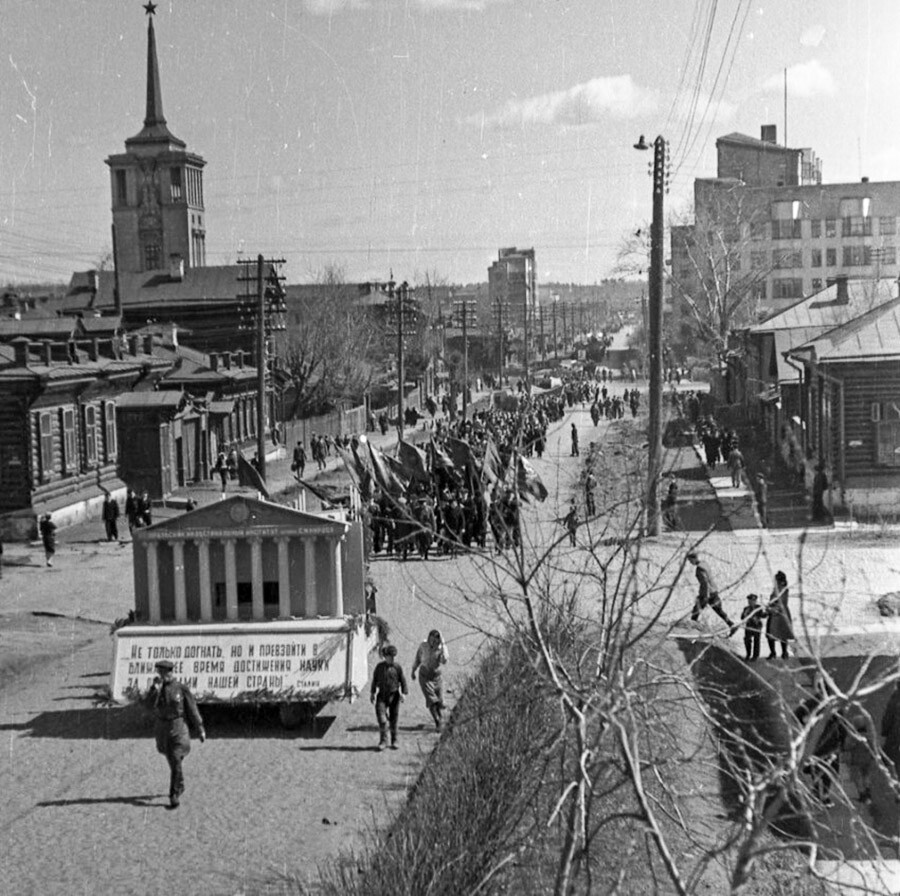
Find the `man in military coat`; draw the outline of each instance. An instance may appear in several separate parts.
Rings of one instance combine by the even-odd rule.
[[[173,675],[174,665],[170,660],[162,660],[156,663],[157,675],[144,703],[155,715],[155,737],[157,750],[166,757],[170,770],[170,781],[169,796],[171,809],[177,808],[184,789],[182,762],[191,749],[190,739],[192,733],[204,742],[206,738],[203,722],[194,697],[186,686],[176,680]]]

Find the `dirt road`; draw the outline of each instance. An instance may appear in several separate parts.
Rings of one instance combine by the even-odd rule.
[[[154,748],[150,724],[136,709],[96,705],[109,677],[111,646],[106,624],[128,611],[131,592],[131,548],[63,535],[53,568],[47,569],[37,548],[14,551],[0,586],[0,616],[15,616],[35,609],[98,620],[92,632],[91,623],[59,621],[51,637],[68,643],[61,657],[58,642],[47,658],[36,660],[0,692],[0,724],[4,745],[0,767],[0,891],[21,894],[166,894],[180,891],[194,896],[260,893],[260,880],[295,874],[305,881],[316,879],[317,865],[363,843],[375,824],[386,822],[401,804],[437,738],[415,683],[401,714],[401,751],[378,752],[374,713],[368,701],[328,706],[312,725],[285,732],[272,716],[227,710],[207,713],[208,742],[196,743],[185,762],[186,794],[179,810],[167,810],[168,768]],[[426,562],[376,560],[372,569],[379,588],[379,613],[387,619],[407,674],[417,644],[433,626],[442,630],[452,656],[445,681],[450,705],[487,634],[501,630],[503,619],[480,598],[493,578],[489,560],[440,558]],[[579,468],[555,435],[540,469],[551,490],[565,487]],[[557,512],[553,496],[533,511],[547,524]],[[38,632],[25,649],[38,650]]]

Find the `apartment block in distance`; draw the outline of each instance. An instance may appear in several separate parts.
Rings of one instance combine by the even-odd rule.
[[[671,270],[673,301],[683,323],[688,313],[682,296],[702,296],[701,277],[711,278],[734,301],[740,298],[741,313],[734,326],[746,326],[826,287],[839,276],[851,279],[898,278],[898,218],[900,214],[900,181],[871,183],[865,176],[858,182],[827,184],[822,182],[822,164],[813,151],[777,145],[775,125],[762,126],[760,140],[736,132],[717,139],[717,177],[694,180],[694,222],[671,229]]]

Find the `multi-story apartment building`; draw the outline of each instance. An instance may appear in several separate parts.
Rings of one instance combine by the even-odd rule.
[[[514,247],[499,249],[498,258],[488,269],[488,290],[492,313],[496,316],[498,307],[502,307],[503,328],[513,330],[518,335],[524,334],[526,319],[530,326],[535,317],[536,293],[535,249],[519,250]]]
[[[839,275],[852,279],[898,278],[897,228],[900,215],[900,181],[822,184],[821,163],[811,150],[782,147],[775,142],[775,126],[763,126],[761,140],[734,133],[717,139],[718,177],[694,180],[694,222],[671,229],[671,281],[675,312],[684,324],[690,316],[689,299],[706,306],[714,298],[736,309],[733,326],[748,325],[824,288]]]

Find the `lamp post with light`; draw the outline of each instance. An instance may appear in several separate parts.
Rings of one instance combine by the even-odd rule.
[[[649,374],[648,473],[645,515],[645,534],[650,535],[659,535],[659,505],[658,484],[661,470],[662,450],[662,325],[663,291],[664,196],[666,189],[666,164],[667,144],[663,136],[657,136],[653,143],[654,156],[652,170],[653,189],[648,308]],[[633,148],[646,151],[649,147],[642,134]]]

